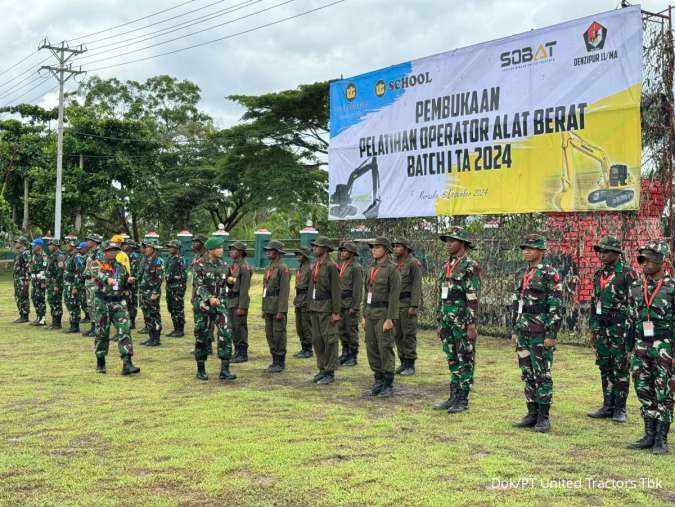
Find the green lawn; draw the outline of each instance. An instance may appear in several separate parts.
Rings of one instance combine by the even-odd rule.
[[[136,347],[135,363],[143,369],[139,376],[120,377],[121,362],[113,353],[109,358],[108,375],[96,375],[92,339],[10,324],[16,314],[9,277],[0,279],[0,505],[365,505],[488,505],[493,503],[567,505],[606,504],[664,504],[675,501],[674,454],[664,457],[624,449],[625,444],[641,435],[641,421],[633,392],[629,404],[629,423],[622,425],[588,419],[584,413],[598,404],[598,376],[590,349],[562,345],[557,352],[554,372],[555,392],[550,435],[511,428],[510,423],[524,413],[522,389],[514,353],[507,342],[486,337],[479,339],[476,384],[469,413],[454,416],[430,410],[430,404],[447,396],[447,372],[437,338],[430,332],[420,332],[418,376],[396,382],[396,396],[376,401],[364,395],[372,380],[364,355],[356,368],[339,370],[335,384],[317,387],[308,381],[315,372],[314,360],[287,359],[287,372],[269,376],[261,371],[269,362],[259,314],[258,295],[250,316],[251,362],[232,366],[239,379],[226,385],[217,381],[217,360],[208,360],[209,383],[195,381],[191,338],[164,338],[161,348]],[[589,487],[587,478],[599,481],[617,480],[634,481],[629,488]],[[527,487],[499,489],[495,481],[534,479]],[[553,488],[548,480],[581,480],[581,485]],[[289,324],[289,356],[298,349],[292,320]],[[642,476],[662,482],[651,489],[642,486]]]

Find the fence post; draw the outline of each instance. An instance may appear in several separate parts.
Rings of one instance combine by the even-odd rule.
[[[224,241],[224,251],[227,253],[229,246],[229,234],[225,229],[223,224],[219,224],[218,229],[217,231],[213,233],[213,236],[216,237],[222,238]]]
[[[264,248],[270,240],[271,236],[271,232],[266,229],[262,228],[255,231],[254,235],[255,237],[255,249],[253,262],[253,266],[260,268],[265,267],[266,263],[267,263],[265,255]]]
[[[308,226],[300,231],[300,246],[304,248],[311,248],[311,244],[316,238],[319,234],[318,231],[311,226]]]
[[[188,229],[183,229],[177,234],[177,238],[181,245],[181,255],[184,260],[185,266],[190,266],[192,262],[193,257],[192,246],[192,240],[193,236]]]

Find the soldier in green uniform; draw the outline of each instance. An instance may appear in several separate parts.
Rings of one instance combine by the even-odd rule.
[[[262,307],[266,336],[272,358],[272,362],[265,371],[269,373],[279,373],[285,369],[285,359],[287,343],[287,317],[290,286],[290,275],[288,267],[283,262],[281,256],[286,253],[282,242],[273,239],[264,248],[267,258],[270,263],[264,274]]]
[[[248,361],[248,311],[250,303],[250,297],[249,293],[252,273],[252,267],[246,262],[247,252],[244,242],[236,241],[229,246],[229,255],[232,260],[232,264],[228,267],[227,280],[227,305],[234,343],[235,355],[232,360],[233,363],[240,363]]]
[[[335,378],[335,371],[338,366],[338,352],[339,342],[337,325],[340,319],[341,307],[341,288],[336,264],[330,259],[329,254],[335,249],[329,239],[319,235],[312,244],[315,260],[311,268],[311,274],[308,288],[309,304],[308,310],[310,314],[312,327],[312,341],[317,361],[318,374],[312,379],[317,385],[331,384]]]
[[[295,319],[296,331],[302,349],[293,356],[297,358],[309,358],[313,356],[312,345],[312,327],[311,318],[309,310],[309,303],[308,290],[310,282],[311,266],[311,249],[302,247],[295,254],[299,261],[299,266],[295,275],[295,297],[293,302],[295,309]]]
[[[141,292],[139,286],[142,275],[144,271],[147,260],[146,251],[146,244],[142,241],[139,246],[139,252],[138,275],[136,279],[135,285],[137,289],[138,299],[140,309],[141,307],[141,312],[143,320],[143,327],[137,332],[140,334],[148,334],[149,332],[147,324],[146,308],[141,305]]]
[[[122,375],[137,374],[141,370],[132,364],[133,347],[130,334],[128,313],[126,306],[126,301],[122,293],[127,283],[128,274],[124,266],[116,260],[116,256],[121,250],[121,244],[107,241],[103,246],[103,257],[94,261],[90,267],[90,272],[96,285],[95,294],[95,311],[96,329],[95,352],[97,360],[97,373],[106,373],[106,357],[109,347],[111,325],[115,327],[118,333],[113,338],[117,343],[119,352],[123,362]]]
[[[167,336],[174,337],[180,337],[184,336],[185,317],[184,308],[184,302],[187,280],[187,273],[182,255],[180,254],[181,245],[178,240],[171,240],[165,245],[169,251],[169,256],[166,262],[166,297],[167,307],[172,319],[174,330]]]
[[[49,329],[54,330],[61,329],[62,325],[63,305],[63,274],[65,263],[65,257],[62,252],[60,240],[51,238],[48,242],[48,253],[47,284],[47,300],[49,305],[52,318],[52,323]]]
[[[15,247],[16,255],[13,267],[13,276],[15,300],[19,313],[19,317],[12,323],[25,323],[29,322],[30,297],[29,298],[30,286],[30,273],[31,255],[28,248],[29,242],[27,238],[20,236],[15,240]]]
[[[83,315],[80,321],[80,325],[92,322],[89,314],[89,310],[87,304],[87,293],[85,283],[84,269],[86,268],[86,263],[88,258],[89,244],[87,241],[81,241],[78,246],[78,252],[81,257],[83,265],[81,276],[81,290],[79,290],[79,298],[80,308]]]
[[[550,428],[549,412],[552,399],[553,387],[551,372],[554,351],[557,344],[557,335],[562,319],[562,308],[561,304],[562,284],[558,271],[542,260],[546,249],[546,238],[538,234],[531,234],[526,236],[520,246],[527,265],[518,270],[515,277],[513,301],[513,325],[512,344],[516,350],[523,381],[525,385],[524,391],[528,412],[523,419],[513,424],[516,427],[532,427],[539,432],[548,432]]]
[[[645,434],[641,439],[628,446],[634,449],[651,449],[654,454],[668,454],[667,438],[673,417],[673,334],[675,324],[675,281],[664,270],[663,264],[669,252],[667,244],[663,241],[650,241],[639,250],[638,262],[641,266],[643,275],[632,283],[629,292],[630,323],[635,340],[631,366],[636,394],[641,406],[641,413],[644,420]]]
[[[131,271],[127,288],[125,292],[125,300],[126,298],[130,322],[130,329],[135,329],[135,321],[137,316],[138,300],[138,281],[140,274],[140,255],[138,251],[138,245],[133,239],[126,239],[122,245],[123,251],[128,255]]]
[[[91,321],[91,327],[89,331],[83,333],[83,335],[92,337],[96,335],[95,328],[95,299],[96,285],[91,270],[94,263],[99,260],[103,260],[104,256],[100,249],[100,245],[102,240],[101,236],[97,234],[90,234],[85,238],[88,245],[88,251],[83,275],[85,280],[86,304]]]
[[[401,278],[400,309],[399,318],[396,323],[395,334],[396,347],[401,365],[394,372],[403,376],[410,376],[415,374],[415,362],[417,358],[416,346],[417,342],[417,313],[422,301],[422,263],[413,256],[413,249],[407,240],[401,239],[392,243],[396,264],[399,270]]]
[[[207,255],[207,251],[204,246],[208,239],[204,235],[198,234],[192,238],[191,248],[193,253],[193,257],[191,262],[189,271],[192,273],[192,290],[191,301],[194,301],[198,287],[198,281],[195,277],[194,272],[194,266],[199,259]],[[213,336],[211,331],[209,331],[209,339],[207,343],[207,352],[209,356],[212,352],[212,344]],[[196,310],[193,302],[193,317],[196,318]]]
[[[81,293],[84,289],[84,281],[83,276],[85,259],[81,256],[77,249],[80,243],[76,240],[72,240],[68,242],[67,253],[64,265],[63,276],[63,289],[65,306],[69,313],[69,327],[64,333],[76,333],[80,331],[79,325],[80,323]]]
[[[226,262],[222,258],[224,250],[224,239],[214,237],[206,241],[205,248],[208,255],[199,257],[193,265],[193,276],[197,283],[196,293],[192,301],[195,315],[194,331],[195,335],[195,358],[197,362],[197,371],[196,378],[200,380],[208,380],[205,368],[205,362],[208,356],[208,345],[211,340],[210,329],[212,325],[217,331],[217,347],[218,355],[221,360],[221,368],[219,379],[228,381],[236,379],[236,375],[232,374],[229,369],[232,350],[232,335],[226,307],[224,300],[226,291],[228,267]]]
[[[160,308],[161,290],[164,274],[164,261],[157,255],[158,243],[156,239],[150,239],[144,242],[145,246],[145,260],[139,284],[140,298],[141,307],[144,311],[146,323],[148,329],[149,339],[141,343],[141,345],[150,346],[159,346],[161,343],[160,339],[162,327]]]
[[[46,307],[45,299],[47,276],[48,258],[44,251],[44,240],[41,238],[36,238],[31,242],[32,248],[32,252],[30,268],[31,286],[31,297],[36,313],[36,320],[30,323],[34,326],[42,326],[46,325],[45,321]]]
[[[446,244],[448,259],[438,277],[437,329],[447,361],[450,374],[450,395],[448,399],[433,406],[435,410],[445,410],[449,413],[459,413],[468,409],[469,394],[474,382],[475,358],[475,351],[477,335],[476,318],[481,287],[480,266],[468,253],[475,247],[466,230],[458,225],[438,237]]]
[[[366,297],[364,301],[364,305],[362,325],[364,326],[368,361],[375,380],[369,395],[383,398],[390,397],[393,393],[394,370],[395,370],[394,336],[396,321],[399,317],[400,291],[400,274],[396,266],[390,259],[391,245],[388,239],[380,237],[369,243],[374,262],[366,278]]]
[[[629,287],[637,278],[635,271],[621,260],[622,249],[619,240],[611,236],[604,236],[594,247],[603,265],[594,275],[593,293],[589,323],[596,351],[596,363],[600,369],[603,398],[603,404],[601,408],[586,415],[593,418],[611,418],[616,422],[626,422],[626,406],[630,377],[630,366],[629,362],[632,346],[628,341],[628,299]]]
[[[338,360],[341,365],[348,366],[356,366],[358,358],[359,345],[358,326],[360,318],[360,311],[363,299],[364,285],[363,279],[364,275],[362,267],[357,258],[359,256],[356,243],[350,242],[345,242],[338,249],[340,261],[338,268],[341,287],[341,318],[338,324],[339,337],[342,344],[342,353]]]

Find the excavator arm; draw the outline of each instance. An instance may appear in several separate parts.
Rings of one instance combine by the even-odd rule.
[[[379,188],[380,184],[378,167],[376,157],[370,159],[365,161],[352,171],[346,184],[340,184],[336,185],[335,191],[330,197],[330,203],[337,206],[331,207],[331,214],[338,217],[343,218],[347,216],[356,214],[357,210],[354,206],[351,206],[352,201],[351,197],[353,186],[356,180],[369,172],[372,174],[372,191],[373,199],[370,205],[363,213],[366,218],[376,218],[379,210],[380,199],[379,198]]]

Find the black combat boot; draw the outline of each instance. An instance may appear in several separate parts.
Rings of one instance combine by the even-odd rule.
[[[278,355],[278,364],[281,368],[283,371],[285,368],[285,359],[286,353],[283,353]]]
[[[83,317],[80,322],[82,324],[91,323],[90,317],[88,313],[86,312],[85,312]]]
[[[140,368],[136,367],[132,364],[131,355],[127,355],[122,358],[123,360],[123,364],[122,375],[136,374],[140,372]]]
[[[44,326],[46,325],[45,318],[44,316],[40,317],[37,317],[35,321],[31,322],[30,325],[40,327],[40,326]]]
[[[625,423],[627,419],[626,410],[626,398],[621,397],[614,398],[614,404],[612,417],[612,421],[620,423]]]
[[[197,370],[196,377],[198,380],[207,381],[208,379],[208,375],[206,374],[205,365],[205,361],[197,361]]]
[[[236,353],[234,357],[231,362],[234,363],[240,363],[247,362],[248,360],[247,348],[248,348],[246,344],[241,344],[237,349]]]
[[[294,355],[295,358],[301,358],[299,359],[309,358],[313,357],[313,352],[311,348],[302,348],[300,351],[295,354]]]
[[[411,376],[415,375],[415,360],[410,359],[406,359],[405,362],[405,367],[400,373],[401,376]]]
[[[393,396],[393,389],[394,373],[383,373],[383,383],[382,387],[377,395],[378,398],[387,398]]]
[[[84,335],[82,336],[90,337],[94,337],[95,335],[95,326],[92,322],[90,328],[90,329],[82,334]]]
[[[456,397],[458,393],[455,388],[454,384],[450,383],[450,395],[448,399],[442,402],[436,403],[431,407],[435,410],[446,410],[450,408],[454,403]]]
[[[380,393],[384,386],[384,374],[380,373],[374,373],[374,383],[372,387],[368,392],[368,396],[376,396]]]
[[[283,367],[279,362],[280,354],[272,354],[272,362],[267,368],[265,371],[268,373],[278,373],[282,372],[284,368]]]
[[[399,374],[404,370],[407,368],[407,360],[402,358],[400,358],[400,364],[398,368],[396,368],[395,373],[395,374]]]
[[[80,333],[79,322],[75,322],[71,321],[68,329],[64,330],[64,334]]]
[[[312,378],[312,382],[315,383],[323,377],[327,373],[325,370],[321,370]]]
[[[149,334],[150,338],[147,343],[147,346],[152,347],[159,346],[161,345],[160,338],[160,331],[153,330],[149,332]]]
[[[332,383],[335,381],[335,376],[333,371],[325,371],[323,376],[316,381],[317,386],[318,385],[324,385]]]
[[[518,428],[533,427],[536,425],[538,417],[538,407],[536,402],[527,402],[527,407],[528,411],[526,415],[519,421],[512,423],[512,426]]]
[[[457,396],[453,404],[448,408],[447,413],[460,413],[464,411],[468,410],[468,399],[469,391],[467,390],[459,389]]]
[[[53,317],[51,326],[47,329],[54,330],[58,330],[62,328],[61,317]]]
[[[176,327],[176,329],[172,332],[174,333],[173,336],[176,337],[183,337],[185,336],[184,329],[184,325],[180,325]]]
[[[221,368],[219,376],[219,379],[229,381],[236,380],[237,376],[229,371],[229,367],[230,361],[225,359],[221,361]]]
[[[25,323],[29,322],[28,314],[20,314],[19,318],[12,322],[12,323],[17,324]]]
[[[608,384],[606,376],[603,375],[601,379],[602,387],[603,391],[603,405],[596,411],[587,413],[587,416],[593,418],[612,418],[614,410],[613,398],[608,392]]]
[[[654,444],[655,438],[656,424],[656,420],[648,417],[644,417],[645,435],[639,440],[628,445],[628,448],[633,449],[645,449],[652,448]]]
[[[96,372],[101,374],[105,374],[106,372],[106,363],[105,356],[99,357],[97,355],[97,365]]]
[[[550,404],[538,404],[538,416],[537,421],[533,429],[538,432],[545,433],[549,432],[550,428],[549,412],[550,408]]]
[[[670,423],[666,423],[659,420],[656,424],[654,443],[652,449],[652,454],[665,454],[669,453],[669,449],[667,445],[667,438],[670,426]]]
[[[342,348],[342,352],[338,359],[339,364],[343,364],[345,362],[349,355],[350,350],[348,346],[343,345]]]
[[[349,355],[342,364],[343,366],[352,367],[357,365],[357,360],[358,350],[353,348],[349,348]]]

